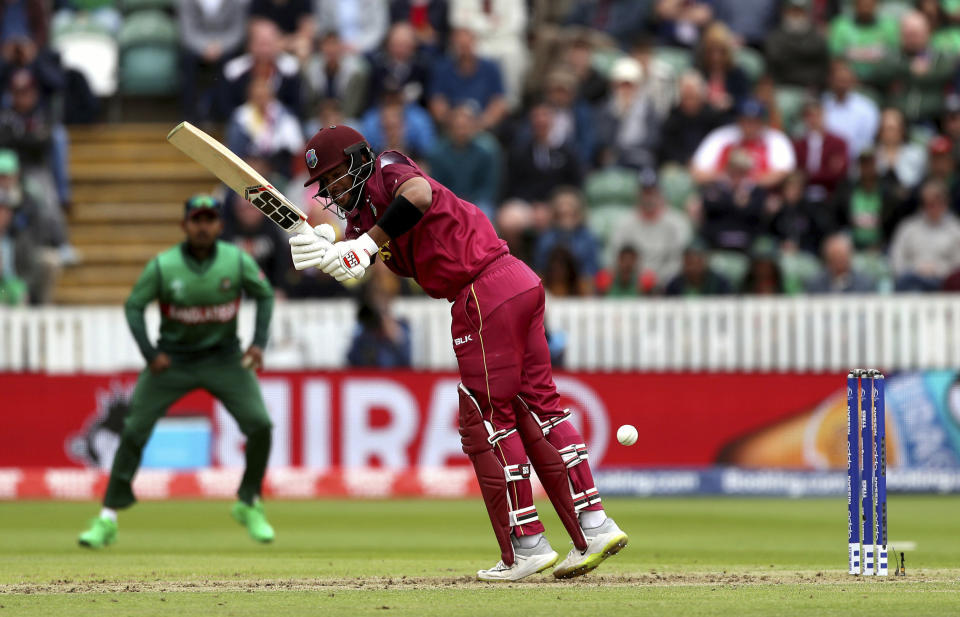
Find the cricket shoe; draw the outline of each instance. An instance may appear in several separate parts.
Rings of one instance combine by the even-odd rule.
[[[234,504],[231,510],[232,517],[239,523],[247,528],[251,538],[257,542],[266,543],[273,541],[275,534],[273,528],[266,519],[262,503],[258,498],[252,506],[240,501]]]
[[[109,518],[103,517],[98,517],[92,521],[90,527],[78,536],[78,545],[89,548],[101,548],[113,543],[116,539],[118,527],[117,523]]]
[[[581,551],[574,547],[553,573],[556,578],[565,579],[577,577],[587,573],[598,567],[603,560],[617,553],[628,544],[628,536],[616,524],[612,518],[607,517],[603,523],[597,527],[583,529],[587,542],[587,550]]]
[[[510,566],[505,565],[501,559],[493,568],[477,571],[477,580],[494,582],[503,581],[517,581],[529,576],[543,571],[553,566],[559,558],[558,554],[553,550],[545,537],[541,536],[538,543],[530,548],[520,548],[515,539],[511,538],[514,545],[514,563]]]

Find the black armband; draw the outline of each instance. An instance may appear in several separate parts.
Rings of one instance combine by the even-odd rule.
[[[423,212],[402,195],[398,195],[388,207],[381,218],[376,223],[386,234],[389,238],[394,239],[404,234],[413,228],[423,217]]]

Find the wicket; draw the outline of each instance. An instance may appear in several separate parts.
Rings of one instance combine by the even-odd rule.
[[[885,411],[884,377],[878,369],[853,369],[847,375],[847,462],[848,544],[849,574],[888,576]]]

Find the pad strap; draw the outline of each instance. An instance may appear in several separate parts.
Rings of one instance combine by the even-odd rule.
[[[552,418],[540,423],[542,430],[543,428],[544,435],[548,435],[552,429],[563,422],[570,420],[572,415],[569,409],[564,409],[562,415]]]
[[[559,452],[567,468],[573,467],[588,459],[588,452],[585,444],[571,444],[559,450]]]
[[[529,479],[531,472],[531,468],[529,463],[522,464],[510,465],[504,467],[506,482],[514,482]]]
[[[496,445],[500,441],[513,434],[516,433],[516,428],[507,429],[503,429],[496,431],[492,431],[492,426],[485,422],[486,423],[489,435],[488,440],[491,446]]]
[[[582,510],[591,505],[598,504],[602,501],[595,486],[580,493],[576,493],[572,495],[573,498],[575,511],[579,513]]]
[[[529,507],[511,511],[509,512],[510,524],[511,527],[516,527],[527,524],[540,520],[535,506],[529,506]]]

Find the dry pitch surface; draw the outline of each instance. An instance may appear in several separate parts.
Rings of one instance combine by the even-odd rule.
[[[844,505],[840,499],[796,500],[750,499],[607,499],[608,509],[632,538],[629,546],[594,573],[573,581],[555,581],[549,574],[506,585],[479,583],[470,575],[478,568],[490,566],[498,557],[481,504],[473,501],[324,501],[270,503],[267,508],[279,536],[271,546],[255,546],[229,518],[227,502],[146,502],[123,514],[118,544],[99,552],[77,549],[74,537],[96,510],[94,503],[0,503],[0,615],[30,615],[328,615],[581,615],[618,614],[681,615],[910,615],[960,615],[960,497],[890,497],[891,541],[916,543],[907,554],[907,577],[870,580],[845,575]],[[569,545],[547,503],[539,504],[555,549],[564,553]]]

